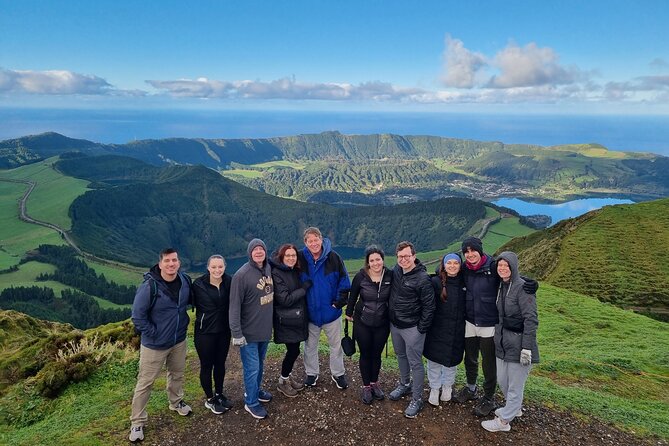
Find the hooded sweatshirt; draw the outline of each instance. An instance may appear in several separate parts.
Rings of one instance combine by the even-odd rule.
[[[230,329],[234,338],[245,337],[247,342],[267,342],[271,339],[272,329],[274,291],[270,265],[266,257],[261,268],[251,259],[251,253],[255,247],[260,246],[267,252],[265,244],[259,239],[253,239],[248,246],[247,252],[249,259],[234,275],[232,279],[230,297]]]
[[[495,328],[495,342],[496,356],[500,359],[510,362],[520,362],[520,355],[522,348],[532,351],[532,363],[539,363],[539,352],[536,337],[538,322],[536,295],[526,293],[523,289],[524,280],[520,276],[518,268],[518,259],[515,253],[506,251],[497,256],[497,262],[504,260],[508,262],[511,272],[510,282],[500,282],[496,303],[499,315],[498,322]]]

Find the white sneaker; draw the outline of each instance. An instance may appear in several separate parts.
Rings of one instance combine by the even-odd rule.
[[[439,406],[439,388],[435,388],[437,389],[431,389],[429,394],[428,403],[435,407]]]
[[[443,402],[447,402],[451,400],[452,394],[452,387],[442,386],[440,400]]]
[[[511,427],[509,423],[503,423],[499,417],[496,417],[492,420],[487,420],[481,422],[482,427],[488,431],[493,432],[507,432],[511,430]]]
[[[144,440],[143,427],[144,426],[132,426],[130,430],[129,439],[130,442],[136,442]]]

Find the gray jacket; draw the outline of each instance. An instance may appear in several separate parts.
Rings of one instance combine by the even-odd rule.
[[[247,342],[265,342],[271,340],[273,320],[273,300],[274,294],[270,263],[265,261],[261,269],[251,260],[239,269],[233,276],[231,285],[229,314],[231,331],[234,338],[245,337]]]
[[[509,283],[500,282],[498,294],[496,302],[499,315],[498,322],[495,327],[494,339],[497,358],[510,362],[520,362],[520,355],[522,348],[532,351],[532,363],[539,363],[539,352],[536,337],[538,322],[536,295],[526,293],[523,289],[524,280],[520,276],[518,269],[518,259],[516,254],[512,252],[503,252],[497,257],[497,261],[506,260],[511,268],[511,278]]]

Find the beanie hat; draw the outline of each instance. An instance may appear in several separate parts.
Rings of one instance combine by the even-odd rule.
[[[455,260],[459,263],[463,262],[462,261],[460,257],[457,253],[449,253],[443,257],[443,261],[442,262],[444,265],[445,266],[448,260]]]
[[[473,250],[478,252],[483,257],[483,246],[482,242],[479,238],[475,237],[467,237],[462,243],[462,251],[464,255],[470,247]]]
[[[265,244],[261,239],[255,238],[249,242],[247,249],[247,254],[249,258],[251,258],[251,254],[254,249],[258,246],[261,246],[266,253],[267,249]]]

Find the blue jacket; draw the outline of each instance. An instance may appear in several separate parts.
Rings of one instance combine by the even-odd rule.
[[[312,285],[307,292],[307,303],[310,322],[319,327],[335,320],[340,317],[342,313],[341,309],[346,303],[351,285],[349,277],[343,261],[339,255],[331,249],[331,243],[329,239],[323,238],[322,253],[316,261],[306,246],[301,252],[301,264],[304,268],[300,274],[301,283],[311,280]]]
[[[141,334],[141,344],[148,348],[156,350],[164,350],[170,348],[186,339],[186,333],[189,322],[187,311],[190,293],[190,280],[184,273],[178,272],[181,283],[180,291],[178,296],[173,296],[169,290],[167,284],[161,276],[159,268],[156,264],[150,271],[144,274],[144,281],[138,288],[133,303],[131,318],[136,328]],[[155,282],[157,296],[151,308],[152,282]]]

